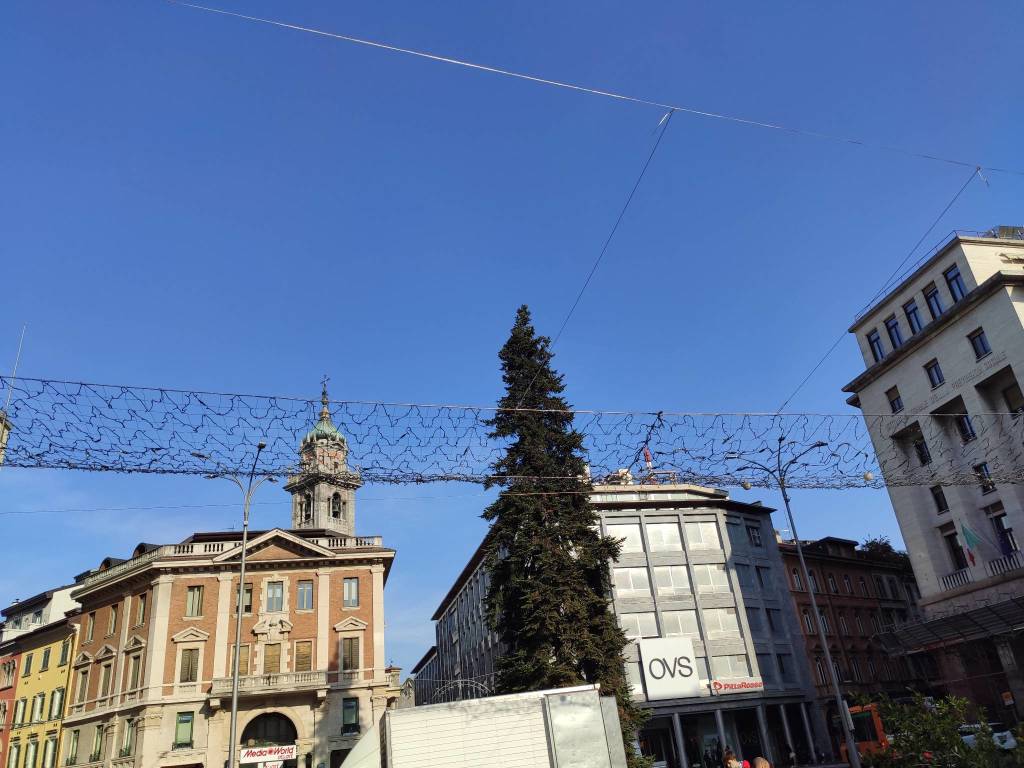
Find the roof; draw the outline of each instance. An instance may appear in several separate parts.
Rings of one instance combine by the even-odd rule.
[[[895,626],[877,636],[881,644],[890,652],[912,653],[1001,634],[1010,634],[1024,629],[1024,598],[1008,597],[1002,600],[966,610],[960,609],[943,616]]]
[[[429,662],[431,657],[437,655],[437,646],[431,646],[430,648],[413,668],[410,674],[416,674]]]
[[[318,421],[302,440],[302,444],[312,441],[324,439],[337,440],[344,444],[346,442],[344,437],[333,423],[330,412],[329,405],[329,400],[325,382],[322,392],[321,401],[322,405]]]
[[[53,597],[55,593],[61,590],[66,589],[75,585],[63,585],[44,591],[24,600],[21,600],[12,604],[0,612],[4,616],[9,616],[18,613],[27,608],[44,603]]]

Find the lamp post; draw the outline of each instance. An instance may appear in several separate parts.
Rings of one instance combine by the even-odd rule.
[[[273,477],[265,476],[255,480],[255,474],[260,455],[266,444],[262,441],[258,443],[252,467],[247,477],[247,482],[243,482],[243,476],[227,471],[209,477],[224,477],[234,482],[243,493],[243,520],[240,565],[240,574],[237,598],[235,630],[234,657],[232,667],[232,685],[229,738],[227,768],[236,768],[236,750],[239,677],[239,662],[241,640],[248,529],[251,499],[260,485],[267,480],[274,481]],[[192,456],[209,461],[211,457],[193,451]]]
[[[748,466],[738,467],[737,472],[746,469],[758,469],[774,480],[782,495],[790,528],[795,544],[803,580],[807,586],[811,607],[816,623],[818,637],[824,652],[825,662],[829,671],[832,690],[837,706],[837,711],[846,742],[848,758],[851,768],[862,768],[854,737],[849,725],[839,680],[826,637],[825,629],[814,594],[814,589],[809,574],[804,556],[801,542],[792,513],[786,480],[788,471],[810,452],[828,446],[824,441],[818,441],[783,463],[782,456],[784,437],[779,435],[774,467],[736,454],[728,457],[744,461]],[[744,482],[743,487],[748,490],[751,486],[749,482]],[[866,481],[870,479],[865,472]]]

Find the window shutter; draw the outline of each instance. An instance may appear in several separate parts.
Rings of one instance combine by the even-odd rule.
[[[280,673],[280,644],[269,644],[264,647],[265,651],[264,666],[264,674],[276,673]]]
[[[354,670],[360,668],[359,647],[359,637],[343,638],[343,647],[342,670]]]
[[[311,671],[311,641],[301,641],[296,643],[296,647],[295,664],[294,668],[296,672],[302,672]]]

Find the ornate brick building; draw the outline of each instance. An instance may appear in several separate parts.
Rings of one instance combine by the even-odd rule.
[[[293,495],[292,528],[251,532],[248,544],[239,671],[239,744],[228,745],[241,539],[238,531],[197,533],[179,543],[161,546],[140,544],[126,561],[109,558],[81,578],[74,594],[81,604],[78,650],[73,661],[72,681],[60,765],[135,767],[223,765],[231,747],[297,743],[299,758],[285,765],[335,767],[398,694],[392,672],[385,668],[383,592],[394,551],[383,547],[380,536],[354,537],[357,474],[346,467],[347,443],[331,421],[325,394],[320,419],[299,446],[303,469],[284,486]]]

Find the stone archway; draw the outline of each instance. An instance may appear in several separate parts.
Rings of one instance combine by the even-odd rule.
[[[244,728],[240,741],[240,746],[262,746],[295,744],[298,737],[297,730],[293,722],[285,715],[278,712],[267,712],[259,715],[251,720]]]

